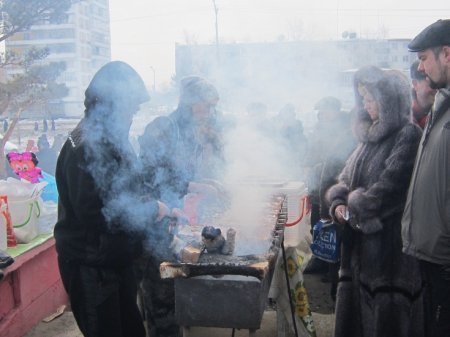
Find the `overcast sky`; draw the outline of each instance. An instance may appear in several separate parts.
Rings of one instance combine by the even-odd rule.
[[[224,42],[253,42],[300,39],[305,40],[316,39],[340,39],[344,31],[352,31],[363,37],[412,38],[426,26],[440,18],[450,18],[450,0],[421,1],[417,0],[369,0],[216,0],[218,11],[218,19],[219,41]],[[168,83],[175,70],[174,63],[175,43],[215,43],[215,18],[213,0],[110,0],[112,59],[127,61],[138,70],[150,87],[153,83],[153,68],[155,72],[156,86],[160,88]]]

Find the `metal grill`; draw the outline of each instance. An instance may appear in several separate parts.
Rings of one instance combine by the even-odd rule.
[[[232,255],[203,254],[197,263],[175,263],[165,262],[160,265],[160,270],[162,278],[175,278],[175,312],[178,323],[185,328],[192,326],[249,329],[251,336],[260,326],[274,269],[283,238],[284,226],[287,220],[287,213],[284,196],[276,196],[270,204],[271,209],[269,213],[276,215],[269,218],[272,223],[269,230],[267,225],[267,237],[271,241],[268,249],[265,253],[238,256]],[[188,330],[184,329],[186,336]]]

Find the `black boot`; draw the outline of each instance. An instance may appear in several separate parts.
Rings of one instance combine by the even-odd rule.
[[[1,250],[0,251],[0,269],[3,269],[7,267],[13,263],[14,261],[14,259],[5,252]]]
[[[334,303],[336,302],[337,288],[337,282],[333,282],[335,281],[331,282],[330,290],[330,294],[331,298]]]

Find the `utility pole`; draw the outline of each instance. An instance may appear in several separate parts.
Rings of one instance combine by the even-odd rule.
[[[153,92],[156,92],[156,85],[155,76],[156,78],[155,74],[155,70],[153,66],[150,66],[151,71],[152,69],[153,75]]]
[[[219,61],[219,41],[218,24],[218,8],[216,4],[216,0],[212,0],[214,8],[215,16],[215,33],[216,45],[217,61]]]

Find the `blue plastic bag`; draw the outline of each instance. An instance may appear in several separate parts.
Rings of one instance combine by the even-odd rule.
[[[58,202],[58,194],[55,177],[43,171],[42,172],[43,177],[42,181],[46,181],[48,183],[44,188],[42,192],[41,196],[44,201],[52,201],[56,203]]]
[[[313,241],[310,247],[313,255],[327,262],[336,263],[340,261],[340,241],[337,234],[337,226],[332,222],[327,222],[320,220],[313,226]]]

